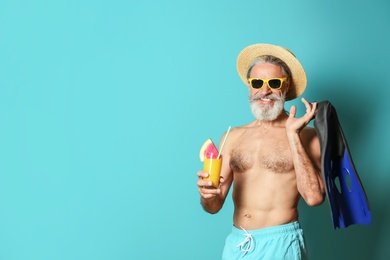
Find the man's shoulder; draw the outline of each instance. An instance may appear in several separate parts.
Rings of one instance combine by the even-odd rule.
[[[306,126],[301,132],[301,138],[307,142],[318,139],[317,132],[315,128],[308,126]]]
[[[231,128],[229,135],[227,139],[227,143],[229,147],[233,143],[243,135],[250,126],[249,125],[251,124],[246,124],[248,125],[235,126]],[[227,132],[226,131],[222,137],[224,138],[226,136]],[[228,147],[227,149],[229,149]]]
[[[305,126],[302,131],[303,132],[308,134],[312,134],[317,132],[316,131],[314,127],[309,126]]]

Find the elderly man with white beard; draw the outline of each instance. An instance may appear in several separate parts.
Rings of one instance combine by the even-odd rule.
[[[232,128],[222,150],[223,159],[220,183],[218,189],[210,189],[211,183],[206,179],[209,173],[199,170],[197,183],[203,209],[212,214],[217,213],[222,207],[231,187],[233,186],[232,196],[234,207],[232,229],[225,242],[222,259],[308,259],[303,232],[298,219],[298,203],[301,197],[310,206],[320,205],[324,200],[325,195],[324,186],[320,173],[320,145],[315,129],[307,126],[315,115],[316,103],[310,104],[302,97],[307,112],[301,117],[296,119],[296,106],[291,106],[288,114],[284,109],[285,101],[294,99],[301,95],[306,87],[306,74],[301,64],[289,50],[279,46],[268,44],[254,44],[243,49],[237,58],[237,68],[240,77],[249,90],[249,103],[255,120],[245,125]]]

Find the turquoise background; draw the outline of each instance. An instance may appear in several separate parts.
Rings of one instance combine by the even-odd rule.
[[[246,46],[255,43],[271,43],[285,46],[293,51],[305,67],[309,81],[304,97],[311,101],[330,100],[336,108],[350,147],[355,164],[370,200],[373,219],[372,225],[357,225],[334,231],[327,202],[318,207],[309,207],[301,203],[301,223],[305,230],[308,248],[312,259],[390,259],[390,202],[390,163],[389,83],[390,37],[390,3],[386,0],[360,1],[311,1],[307,0],[285,1],[208,1],[75,0],[33,1],[1,0],[0,6],[0,260],[37,259],[220,259],[223,244],[232,224],[232,204],[229,198],[220,214],[208,215],[200,208],[196,173],[202,166],[198,158],[199,147],[209,136],[217,142],[228,126],[242,125],[252,120],[247,100],[247,91],[236,73],[235,64],[238,53]],[[299,100],[286,103],[288,107],[296,103],[300,114],[304,107]]]

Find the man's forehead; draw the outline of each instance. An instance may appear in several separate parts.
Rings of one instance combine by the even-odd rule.
[[[266,73],[283,74],[283,71],[281,67],[277,65],[270,63],[258,63],[260,64],[255,64],[252,68],[250,72],[251,75],[255,73],[255,74],[262,73]]]

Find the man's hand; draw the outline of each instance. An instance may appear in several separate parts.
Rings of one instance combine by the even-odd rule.
[[[198,174],[198,178],[199,178],[197,183],[198,187],[198,190],[200,194],[203,199],[212,199],[221,194],[221,190],[219,188],[217,189],[213,187],[212,186],[212,182],[209,180],[205,180],[202,178],[207,178],[209,175],[210,174],[204,171],[198,171],[197,176]],[[223,177],[222,176],[220,179],[220,186],[224,181]]]
[[[315,115],[317,104],[316,102],[312,103],[312,105],[310,105],[303,97],[302,100],[306,107],[306,113],[303,117],[299,118],[295,118],[296,114],[296,107],[294,106],[291,107],[289,117],[286,122],[286,129],[287,133],[300,133],[301,130],[312,120]]]

